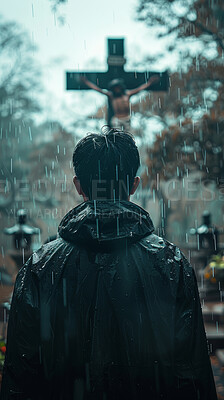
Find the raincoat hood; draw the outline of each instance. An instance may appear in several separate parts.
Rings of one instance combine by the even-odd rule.
[[[103,243],[107,244],[111,242],[119,241],[125,239],[131,242],[135,242],[148,235],[154,231],[154,227],[148,212],[147,212],[139,206],[129,201],[86,201],[69,211],[62,220],[59,226],[59,235],[68,242],[91,243]]]

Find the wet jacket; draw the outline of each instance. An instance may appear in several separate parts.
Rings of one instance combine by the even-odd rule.
[[[195,274],[186,258],[176,246],[155,234],[153,224],[148,213],[132,202],[87,201],[74,208],[64,217],[59,226],[59,234],[57,239],[44,245],[31,257],[18,274],[15,286],[9,322],[7,350],[2,385],[1,400],[17,399],[24,400],[82,400],[126,400],[160,399],[167,400],[213,400],[217,399],[204,328]]]

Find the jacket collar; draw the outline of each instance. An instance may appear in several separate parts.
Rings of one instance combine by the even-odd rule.
[[[127,201],[109,201],[87,201],[82,203],[68,212],[61,221],[58,231],[60,236],[67,241],[72,242],[82,242],[86,244],[91,242],[106,243],[127,239],[131,241],[137,241],[153,232],[154,228],[152,221],[147,211],[134,203]]]

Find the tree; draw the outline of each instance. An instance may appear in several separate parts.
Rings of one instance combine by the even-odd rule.
[[[1,144],[0,167],[1,193],[5,190],[5,196],[0,195],[0,206],[4,208],[5,204],[12,201],[11,196],[13,196],[13,180],[20,179],[26,175],[27,171],[23,169],[23,162],[26,158],[29,150],[32,145],[34,130],[34,125],[32,119],[34,113],[40,111],[39,103],[37,99],[40,86],[40,70],[35,60],[33,55],[35,48],[31,43],[26,32],[23,31],[19,25],[13,22],[5,22],[0,17],[0,49],[1,53],[0,70],[0,132]]]
[[[173,56],[177,55],[178,63],[172,67],[173,74],[170,75],[170,90],[166,95],[153,93],[148,97],[144,107],[144,114],[148,114],[153,107],[164,127],[160,134],[158,134],[153,145],[148,150],[148,172],[142,177],[145,187],[152,182],[151,187],[163,203],[165,216],[161,222],[162,226],[166,229],[167,225],[167,218],[172,212],[172,206],[163,189],[164,185],[158,185],[158,181],[179,180],[184,182],[190,174],[195,173],[196,178],[208,185],[212,180],[219,188],[223,185],[224,179],[223,151],[224,145],[224,114],[223,110],[224,88],[223,50],[224,46],[224,3],[220,0],[214,2],[207,0],[140,0],[137,11],[137,18],[156,32],[158,44],[165,39],[168,44],[166,53],[159,53],[155,63],[168,54]]]
[[[188,45],[199,40],[206,46],[212,46],[211,41],[216,43],[220,53],[224,48],[224,5],[222,0],[210,1],[212,0],[140,0],[137,10],[137,16],[138,20],[143,21],[149,27],[153,27],[157,32],[158,39],[166,37],[171,39],[172,43],[168,49],[169,52],[175,52],[177,49],[181,54],[185,55],[189,47]]]
[[[164,130],[162,135],[158,136],[154,146],[150,151],[150,157],[149,164],[151,173],[160,173],[162,178],[169,178],[173,174],[180,177],[184,174],[195,168],[202,171],[205,179],[215,179],[219,185],[223,177],[224,172],[222,151],[224,143],[224,137],[222,133],[224,126],[223,122],[224,118],[223,108],[224,88],[223,52],[224,46],[224,5],[222,1],[210,2],[209,0],[185,1],[170,0],[162,1],[141,0],[138,9],[138,18],[146,23],[150,27],[154,26],[158,31],[158,38],[175,34],[177,47],[173,46],[169,51],[179,51],[180,61],[185,53],[187,61],[178,65],[179,71],[171,76],[171,86],[168,95],[161,96],[163,107],[157,107],[157,112],[164,124]],[[196,57],[191,56],[190,50],[183,50],[188,41],[199,43]],[[207,49],[213,47],[213,55],[208,56]],[[160,8],[163,12],[158,12]]]
[[[0,68],[1,72],[0,85],[0,105],[1,127],[7,126],[7,123],[13,119],[14,122],[19,120],[26,119],[31,116],[32,113],[37,111],[40,109],[38,103],[33,96],[39,88],[40,72],[36,62],[35,62],[33,54],[35,50],[28,37],[27,33],[23,32],[19,25],[13,22],[4,22],[0,17],[0,43],[1,59]]]

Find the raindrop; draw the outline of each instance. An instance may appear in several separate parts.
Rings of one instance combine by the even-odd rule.
[[[119,236],[119,217],[117,217],[117,236]]]
[[[118,181],[118,165],[116,163],[116,181]]]
[[[30,141],[32,141],[32,137],[31,128],[30,127],[28,128],[29,132]]]
[[[113,189],[113,193],[114,203],[116,202],[116,194],[115,189]]]
[[[99,221],[97,217],[96,219],[96,226],[97,238],[99,238]]]
[[[105,138],[105,140],[107,148],[108,148],[108,141],[106,135],[104,136]]]
[[[163,248],[163,246],[151,243],[151,246],[155,248]]]
[[[142,325],[142,314],[140,312],[139,315],[140,322]]]
[[[153,201],[155,204],[155,189],[153,189]]]

